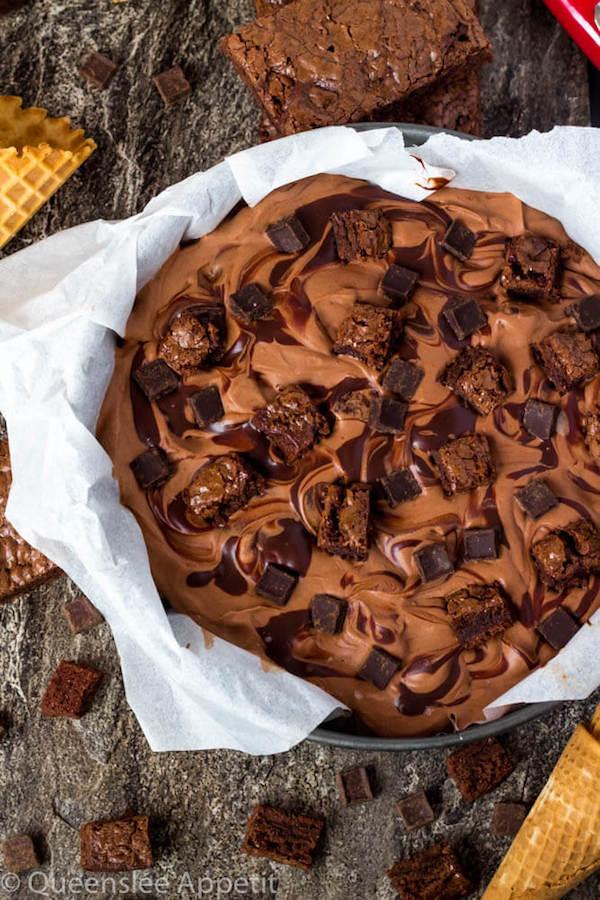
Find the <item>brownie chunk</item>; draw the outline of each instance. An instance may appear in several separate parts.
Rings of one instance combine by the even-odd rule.
[[[11,873],[19,874],[39,867],[40,862],[30,835],[19,835],[2,841],[1,846],[4,865],[7,871]]]
[[[204,429],[215,422],[223,418],[225,412],[218,387],[215,385],[209,385],[191,396],[189,401],[196,425],[201,429]]]
[[[421,578],[424,583],[436,580],[450,574],[454,571],[454,565],[448,553],[445,543],[441,542],[435,542],[424,546],[422,549],[415,552],[414,557],[418,572]]]
[[[553,241],[534,234],[521,234],[509,240],[506,253],[506,263],[501,276],[501,284],[509,294],[532,300],[544,299],[554,301],[559,300],[559,287],[561,270],[560,247]]]
[[[401,661],[384,650],[378,647],[374,647],[371,651],[365,662],[358,673],[358,677],[362,679],[370,682],[379,690],[384,690],[401,666]]]
[[[231,295],[229,299],[230,310],[235,317],[245,324],[249,324],[267,317],[271,313],[273,306],[273,302],[271,298],[266,295],[258,283],[250,283]]]
[[[467,227],[462,221],[455,219],[449,225],[441,242],[441,246],[448,252],[459,260],[465,262],[471,257],[476,241],[476,234]]]
[[[425,792],[421,790],[413,793],[403,798],[397,802],[397,807],[405,826],[406,830],[410,832],[429,824],[435,820],[435,815],[430,805]]]
[[[153,447],[139,455],[130,463],[130,467],[139,486],[143,490],[147,490],[151,488],[157,488],[167,480],[171,473],[171,467],[167,456],[161,448],[157,447]]]
[[[348,355],[358,359],[368,366],[380,371],[385,365],[399,336],[399,330],[396,315],[393,311],[365,303],[356,302],[350,314],[340,325],[332,351],[336,355]]]
[[[364,484],[344,485],[330,484],[324,502],[324,509],[318,531],[317,542],[318,548],[332,555],[364,561],[368,557],[369,530],[370,488]]]
[[[580,329],[586,332],[592,331],[600,328],[600,296],[596,295],[590,295],[575,303],[567,307],[565,311],[575,318],[576,323]]]
[[[474,583],[455,591],[446,598],[446,606],[450,621],[462,648],[471,649],[484,645],[488,640],[502,635],[513,623],[513,616],[507,600],[501,593],[497,584],[482,584]]]
[[[395,471],[379,479],[377,485],[379,492],[387,501],[390,505],[394,507],[399,504],[415,498],[422,493],[422,488],[410,468]]]
[[[366,424],[371,421],[372,414],[372,410],[380,395],[377,390],[371,388],[367,388],[347,392],[335,398],[332,404],[332,411],[341,418],[347,418],[356,419]]]
[[[513,771],[513,764],[501,744],[494,738],[488,738],[483,741],[469,745],[452,753],[447,757],[446,766],[448,774],[454,781],[466,802],[470,803],[494,789],[499,784]]]
[[[104,677],[103,673],[91,667],[71,661],[62,660],[56,669],[48,685],[42,700],[41,709],[43,715],[49,717],[61,717],[80,718],[86,712]]]
[[[329,594],[315,594],[311,600],[311,618],[312,626],[315,630],[332,635],[341,632],[345,621],[348,607],[347,601]]]
[[[596,410],[585,413],[583,419],[583,428],[586,448],[592,457],[598,461],[600,458],[600,411]]]
[[[95,821],[84,824],[80,830],[81,865],[82,870],[96,872],[117,872],[151,868],[154,864],[149,829],[149,817],[141,815],[130,815],[114,821]]]
[[[555,423],[558,412],[558,408],[552,404],[532,398],[528,398],[524,406],[522,420],[523,428],[533,436],[545,441],[550,439],[554,431]]]
[[[268,437],[271,445],[283,458],[288,464],[296,461],[323,436],[329,434],[330,428],[325,416],[321,414],[308,394],[300,386],[292,385],[282,389],[272,402],[257,412],[251,420],[253,426]]]
[[[207,310],[205,314],[198,310],[184,310],[175,317],[171,323],[166,335],[159,341],[157,353],[171,368],[181,375],[188,374],[215,361],[221,351],[222,343],[222,332],[217,318]]]
[[[547,337],[537,344],[532,345],[532,353],[535,360],[544,371],[549,381],[554,385],[558,392],[562,394],[595,377],[600,370],[600,360],[588,336],[578,332],[557,331]]]
[[[553,649],[558,650],[562,649],[575,635],[579,631],[580,625],[564,607],[560,606],[555,610],[549,616],[536,626],[536,630]]]
[[[384,388],[396,394],[406,401],[410,401],[414,396],[425,374],[423,369],[407,360],[397,358],[392,360],[388,368],[385,373],[382,383]]]
[[[515,492],[515,498],[522,510],[533,519],[537,519],[548,512],[558,504],[558,499],[545,480],[538,478],[532,480]]]
[[[347,262],[355,259],[374,258],[384,257],[392,245],[392,233],[391,224],[380,209],[357,209],[333,213],[331,217],[331,222],[338,256],[340,260]]]
[[[449,441],[431,454],[438,469],[443,490],[448,496],[456,493],[469,492],[480,486],[487,485],[495,481],[495,470],[491,456],[488,440],[484,435],[476,434],[471,434]]]
[[[397,434],[403,432],[404,428],[406,415],[408,408],[407,403],[401,400],[386,396],[379,396],[372,406],[369,423],[374,430],[381,433],[390,434]]]
[[[368,771],[366,767],[360,766],[341,771],[336,776],[336,783],[341,801],[344,806],[355,805],[373,800],[373,793]]]
[[[591,523],[583,518],[572,522],[563,528],[558,528],[550,531],[542,538],[532,544],[531,554],[542,581],[552,588],[559,589],[567,585],[581,581],[594,573],[600,572],[600,531]]]
[[[290,598],[297,584],[299,577],[297,573],[284,566],[275,563],[269,562],[266,566],[264,571],[257,583],[255,589],[257,594],[274,603],[280,606],[286,605]]]
[[[491,559],[498,559],[498,531],[494,528],[476,528],[474,529],[465,529],[463,536],[464,559],[468,561]]]
[[[307,869],[311,867],[324,824],[324,819],[300,814],[291,814],[267,805],[258,804],[254,809],[248,822],[245,838],[241,848],[242,852],[261,857],[265,857],[281,863]]]
[[[310,243],[310,238],[301,222],[296,214],[291,214],[267,226],[266,232],[268,237],[275,249],[282,253],[288,254],[298,252],[304,249]]]
[[[73,634],[79,634],[95,627],[104,621],[102,615],[84,595],[80,595],[67,603],[63,608],[64,613],[70,629]]]
[[[527,815],[527,809],[525,805],[520,803],[504,802],[498,802],[494,804],[491,828],[491,833],[496,836],[515,838]]]
[[[468,896],[473,890],[472,886],[462,869],[453,849],[448,842],[443,841],[398,862],[386,874],[401,900],[455,900]]]
[[[265,479],[240,454],[232,453],[215,458],[198,471],[189,485],[183,490],[183,499],[187,507],[187,515],[192,524],[200,526],[224,526],[232,514],[247,505],[252,498],[263,493],[265,485]]]
[[[480,347],[467,347],[448,363],[440,375],[439,380],[443,385],[451,389],[480,415],[487,415],[503,403],[512,390],[512,380],[504,365],[490,352]]]
[[[417,283],[420,276],[418,272],[396,264],[391,264],[388,268],[381,282],[381,288],[383,293],[399,307],[407,303],[411,298]]]
[[[484,327],[488,322],[487,316],[481,308],[478,302],[473,299],[468,299],[460,302],[448,304],[442,313],[444,317],[454,333],[458,340],[462,341],[469,337],[477,331]]]
[[[163,359],[159,358],[143,365],[135,371],[133,377],[148,399],[153,401],[173,391],[178,387],[179,379],[176,373],[167,364]]]

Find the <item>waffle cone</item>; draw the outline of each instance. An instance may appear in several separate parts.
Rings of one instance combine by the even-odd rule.
[[[85,138],[83,131],[72,129],[68,118],[50,118],[44,109],[32,108],[22,110],[20,97],[0,96],[0,248],[4,246],[97,147],[93,140]]]
[[[553,900],[564,897],[568,892],[600,867],[600,740],[600,707],[595,714],[593,722],[595,734],[579,724],[540,794],[481,900]]]

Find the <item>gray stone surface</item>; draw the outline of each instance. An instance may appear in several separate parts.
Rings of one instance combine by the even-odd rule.
[[[492,803],[500,798],[533,802],[576,723],[589,714],[600,697],[570,705],[507,736],[505,742],[517,765],[514,774],[494,793],[467,808],[445,774],[443,752],[394,754],[350,752],[305,743],[286,754],[254,758],[230,752],[152,754],[125,700],[114,645],[107,625],[73,638],[61,609],[77,589],[64,578],[0,609],[0,717],[10,728],[0,744],[0,838],[24,831],[35,835],[43,861],[42,876],[12,892],[0,879],[0,900],[10,896],[30,899],[38,889],[48,897],[191,897],[245,896],[268,900],[391,900],[393,893],[383,873],[398,857],[440,836],[450,837],[482,886],[499,862],[509,843],[488,834]],[[24,11],[1,21],[0,92],[23,95],[26,104],[47,106],[53,114],[68,114],[98,141],[99,150],[8,248],[12,252],[54,231],[96,217],[118,218],[136,212],[158,190],[253,142],[258,117],[246,91],[215,47],[218,38],[252,16],[250,0],[134,0],[114,5],[108,0],[37,0]],[[522,134],[534,126],[544,131],[555,123],[587,124],[589,113],[585,62],[538,0],[484,0],[482,16],[496,48],[496,59],[485,75],[486,133]],[[116,816],[128,810],[151,813],[156,825],[157,864],[150,884],[128,876],[123,882],[84,889],[76,880],[80,875],[77,827],[89,818]],[[325,814],[328,823],[323,854],[310,874],[243,856],[238,851],[248,812],[258,800]],[[108,677],[90,712],[79,722],[43,720],[38,702],[59,658],[72,658],[98,665]],[[356,763],[373,764],[377,779],[377,800],[360,808],[341,809],[335,792],[335,771]],[[395,800],[418,787],[427,788],[438,817],[434,825],[407,837],[395,808]],[[174,64],[181,64],[193,85],[193,96],[179,107],[165,111],[150,76]],[[108,92],[82,85],[75,71],[79,62],[93,48],[106,53],[122,64]],[[598,876],[570,894],[573,900],[593,900],[600,891]],[[227,879],[254,879],[228,889]]]

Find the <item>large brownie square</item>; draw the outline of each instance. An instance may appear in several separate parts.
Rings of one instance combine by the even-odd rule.
[[[226,524],[230,515],[248,504],[252,498],[263,492],[265,480],[240,454],[232,453],[220,456],[204,465],[196,474],[189,485],[183,490],[183,498],[190,522],[201,527],[205,525],[222,526]]]
[[[63,717],[80,718],[87,710],[104,676],[102,672],[88,666],[70,661],[63,660],[58,665],[48,685],[42,701],[41,708],[43,715],[50,717]]]
[[[367,557],[369,542],[369,526],[370,492],[369,486],[364,484],[340,485],[333,484],[328,487],[324,502],[323,513],[318,531],[317,544],[320,549],[332,555],[364,561]]]
[[[473,583],[450,594],[446,599],[446,608],[453,628],[462,647],[468,649],[475,648],[483,645],[491,638],[501,636],[514,621],[508,602],[496,584],[485,584]]]
[[[339,259],[346,262],[351,260],[372,257],[377,258],[385,256],[392,244],[392,235],[391,224],[380,209],[359,209],[339,212],[332,214],[331,221],[337,252]]]
[[[395,311],[356,301],[350,314],[341,322],[332,350],[335,355],[347,355],[358,359],[366,365],[379,371],[383,369],[399,336],[399,327]]]
[[[529,233],[515,236],[508,242],[506,254],[506,264],[501,276],[501,283],[509,294],[532,300],[544,299],[554,301],[559,299],[559,285],[561,268],[560,247],[554,242],[541,236]]]
[[[438,470],[443,490],[448,496],[457,493],[470,492],[476,488],[492,483],[495,478],[495,470],[488,441],[484,435],[476,434],[470,434],[455,439],[448,442],[432,453],[433,460]]]
[[[580,332],[557,331],[532,346],[532,353],[537,363],[541,366],[550,382],[554,385],[559,393],[563,394],[596,376],[600,370],[600,360],[589,336]]]
[[[307,393],[298,385],[290,385],[279,392],[273,401],[257,412],[251,420],[253,426],[266,435],[271,444],[287,463],[293,463],[317,442],[320,437],[329,433],[329,426],[325,417],[319,411]]]
[[[258,804],[254,809],[248,822],[245,838],[241,848],[242,852],[261,857],[265,857],[281,863],[307,869],[311,867],[324,824],[324,819],[306,815],[289,813],[267,805]]]
[[[444,841],[432,846],[396,863],[387,873],[389,879],[401,900],[457,900],[472,893],[472,886],[463,871],[452,847],[448,842]]]
[[[512,389],[512,380],[504,365],[490,352],[480,347],[467,347],[448,363],[440,375],[440,382],[451,389],[480,415],[487,415],[502,404]]]

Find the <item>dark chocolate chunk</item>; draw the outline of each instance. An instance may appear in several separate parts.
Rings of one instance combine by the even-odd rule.
[[[546,441],[550,439],[553,433],[558,410],[555,405],[529,397],[525,403],[523,411],[522,422],[524,429],[534,436],[541,440]]]
[[[345,769],[336,775],[336,782],[341,802],[345,806],[355,805],[373,800],[373,793],[368,770],[362,766]]]
[[[439,377],[440,382],[451,389],[480,415],[488,415],[501,404],[512,390],[512,380],[504,365],[490,352],[480,347],[469,347],[464,349],[446,365]]]
[[[463,436],[450,441],[443,445],[432,453],[433,460],[438,470],[444,492],[449,495],[456,493],[470,492],[478,487],[490,484],[495,480],[496,475],[487,438],[483,435],[475,433]]]
[[[507,244],[506,264],[501,276],[501,284],[509,294],[528,299],[546,299],[552,301],[558,300],[561,265],[560,256],[560,247],[554,242],[535,234],[522,234],[511,239]]]
[[[425,374],[422,368],[407,360],[396,358],[390,364],[383,378],[383,387],[399,396],[406,401],[410,401],[414,396]]]
[[[380,494],[393,506],[410,500],[418,496],[422,493],[422,489],[419,483],[410,469],[406,468],[395,471],[379,479],[377,483]]]
[[[423,582],[428,582],[433,581],[451,574],[454,570],[454,566],[449,556],[445,543],[441,542],[435,542],[424,546],[424,547],[414,553],[414,557],[418,572]]]
[[[242,852],[256,856],[269,858],[277,862],[310,870],[324,824],[324,819],[300,814],[291,814],[266,805],[259,804],[254,809],[248,822],[244,842],[241,847]]]
[[[308,394],[299,385],[289,385],[281,390],[271,402],[257,412],[251,420],[252,425],[259,431],[266,435],[271,445],[282,456],[286,463],[294,463],[322,437],[329,434],[330,428],[326,418],[319,410]]]
[[[218,387],[215,385],[209,385],[191,396],[189,401],[196,424],[200,429],[204,429],[214,422],[218,421],[223,417],[225,413]]]
[[[497,584],[484,584],[474,583],[455,591],[446,598],[446,609],[460,646],[469,650],[483,645],[492,638],[500,636],[513,624],[513,616],[507,600],[501,593]]]
[[[130,463],[130,467],[134,475],[139,486],[144,490],[157,487],[168,479],[171,470],[168,458],[161,448],[155,447],[144,452],[137,457]]]
[[[393,434],[400,433],[404,430],[404,425],[408,406],[404,401],[395,399],[391,397],[383,396],[376,401],[371,408],[370,424],[373,429],[381,433]]]
[[[401,900],[458,900],[472,893],[473,887],[463,871],[452,847],[448,842],[444,841],[432,846],[396,863],[386,874]]]
[[[464,262],[471,257],[476,241],[476,234],[472,231],[460,220],[453,219],[447,229],[441,244],[444,249],[461,261]]]
[[[165,106],[170,106],[180,101],[188,96],[191,92],[191,87],[180,66],[174,66],[174,67],[154,77],[153,80],[164,102]]]
[[[129,871],[152,868],[154,862],[150,838],[150,824],[148,816],[138,815],[128,815],[118,820],[110,821],[95,821],[83,824],[80,829],[80,842],[81,866],[84,871],[101,872],[112,872]]]
[[[488,738],[478,743],[472,744],[450,754],[445,761],[448,774],[454,781],[466,802],[470,803],[489,792],[493,789],[512,773],[514,767],[508,755],[500,743],[494,738]]]
[[[105,88],[108,84],[118,67],[112,60],[104,55],[97,52],[92,52],[85,60],[79,68],[79,72],[80,76],[101,89]]]
[[[558,499],[545,480],[538,478],[532,480],[515,492],[515,498],[523,511],[533,519],[539,518],[553,508],[558,504]]]
[[[348,605],[347,601],[329,594],[315,594],[311,601],[311,619],[313,628],[324,633],[331,634],[339,633],[342,629],[346,617]]]
[[[79,634],[97,626],[103,622],[104,620],[101,614],[85,596],[81,595],[66,603],[63,609],[70,629],[73,634]]]
[[[19,874],[39,867],[40,862],[30,835],[18,835],[2,841],[1,846],[4,864],[7,871],[11,873]]]
[[[394,311],[362,302],[356,302],[348,316],[340,324],[332,352],[337,355],[347,355],[358,359],[367,365],[380,371],[384,367],[397,339],[399,329],[397,317]]]
[[[91,667],[70,661],[61,660],[48,685],[41,704],[42,715],[49,717],[61,717],[80,718],[87,710],[105,674]]]
[[[480,528],[476,529],[466,529],[463,534],[464,554],[465,560],[471,560],[494,559],[498,558],[498,534],[495,528]]]
[[[302,250],[310,243],[310,238],[298,217],[294,213],[267,226],[266,231],[268,237],[275,248],[279,252],[288,254],[297,252]]]
[[[378,647],[374,647],[371,651],[365,662],[358,673],[358,677],[362,679],[371,682],[378,690],[384,690],[401,665],[401,661],[395,657]]]
[[[473,299],[469,299],[446,307],[443,314],[449,325],[458,339],[462,341],[486,325],[488,321],[487,316],[481,308],[479,304]]]
[[[600,328],[600,296],[596,295],[591,295],[584,298],[580,301],[571,305],[566,308],[566,312],[575,318],[577,324],[583,331],[588,332]]]
[[[401,306],[409,301],[413,293],[419,278],[419,273],[415,271],[396,264],[391,264],[388,268],[381,282],[381,288],[384,294],[390,299]]]
[[[358,209],[338,212],[331,214],[331,221],[339,260],[345,261],[371,257],[384,257],[392,244],[392,233],[391,224],[380,209]]]
[[[553,649],[558,650],[562,649],[575,635],[579,631],[580,625],[564,607],[560,606],[554,611],[548,617],[536,626],[536,629],[544,639]]]
[[[232,314],[241,321],[246,324],[265,318],[271,313],[273,307],[273,303],[271,299],[267,297],[261,288],[257,283],[250,283],[236,292],[230,295],[229,301]]]
[[[269,562],[260,578],[256,584],[255,590],[258,595],[280,606],[285,606],[289,600],[298,582],[299,574],[286,567],[278,564]]]
[[[149,400],[154,401],[173,391],[178,387],[179,381],[177,373],[160,357],[150,362],[144,364],[134,372],[134,379]]]
[[[509,802],[496,802],[493,809],[491,829],[492,834],[496,836],[502,836],[514,838],[517,834],[527,815],[527,810],[524,804]]]
[[[600,359],[588,335],[579,332],[556,331],[532,347],[532,356],[544,371],[548,379],[556,388],[558,392],[562,394],[595,377],[600,370]]]
[[[212,460],[198,470],[190,484],[184,490],[182,496],[187,509],[186,514],[191,523],[199,527],[210,526],[222,527],[226,525],[231,515],[248,504],[252,498],[263,493],[265,485],[264,477],[240,454],[232,453],[222,455]]]
[[[344,485],[333,484],[328,486],[324,501],[323,513],[317,534],[317,544],[320,549],[332,555],[364,561],[368,557],[369,537],[370,487],[364,484]]]
[[[397,807],[405,826],[406,830],[410,832],[431,823],[435,820],[435,815],[431,807],[424,791],[420,790],[409,795],[403,798],[397,802]]]

